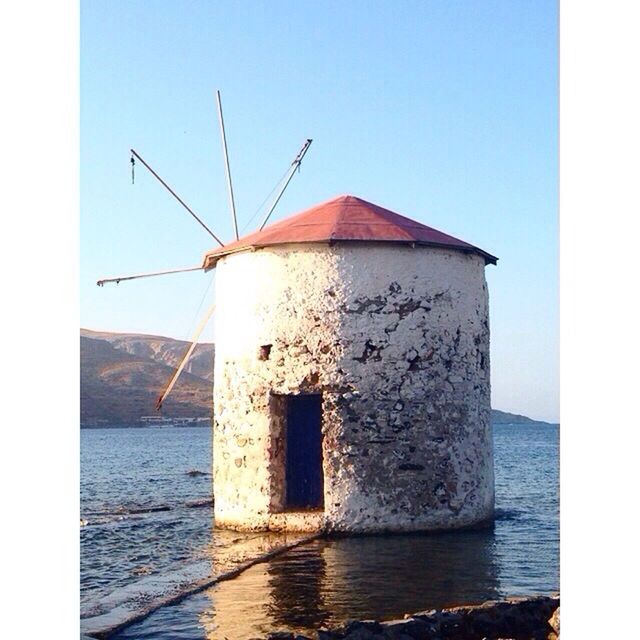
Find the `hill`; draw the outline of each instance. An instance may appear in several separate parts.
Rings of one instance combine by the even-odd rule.
[[[187,347],[187,343],[154,336],[126,336],[122,334],[98,334],[100,338],[87,336],[94,333],[84,331],[80,338],[80,402],[81,426],[134,426],[144,424],[143,417],[192,418],[206,418],[211,416],[212,383],[210,379],[184,371],[163,407],[161,415],[156,412],[155,405],[159,393],[165,388]],[[205,373],[212,377],[213,345],[202,345],[188,368],[198,371],[205,368],[205,361],[210,360]]]
[[[211,418],[214,347],[211,343],[199,344],[159,415],[155,409],[156,398],[168,382],[189,346],[188,342],[167,337],[142,334],[102,332],[80,329],[81,350],[81,426],[133,426],[145,424],[144,417],[189,418]],[[492,424],[545,424],[522,415],[492,410]]]
[[[491,420],[493,424],[553,424],[542,421],[535,420],[526,416],[522,415],[505,412],[498,410],[492,409],[491,414]]]
[[[116,350],[127,353],[172,367],[177,367],[189,346],[188,342],[160,336],[141,334],[102,332],[80,329],[80,335],[87,338],[103,340],[112,345]],[[209,343],[198,344],[185,368],[186,372],[209,381],[213,381],[213,363],[214,345]]]

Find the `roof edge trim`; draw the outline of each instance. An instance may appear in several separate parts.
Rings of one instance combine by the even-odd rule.
[[[202,267],[207,272],[214,268],[219,260],[228,256],[247,251],[254,251],[267,248],[301,244],[315,245],[326,245],[331,246],[342,243],[347,244],[380,244],[403,245],[416,247],[437,248],[466,253],[473,253],[485,259],[485,266],[489,264],[497,265],[498,258],[473,245],[457,246],[448,244],[413,240],[373,240],[341,239],[337,238],[324,240],[301,240],[274,244],[266,243],[258,243],[230,249],[226,251],[222,248],[214,254],[207,252],[204,257]]]

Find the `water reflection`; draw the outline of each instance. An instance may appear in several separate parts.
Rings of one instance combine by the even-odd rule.
[[[398,618],[408,612],[481,601],[499,596],[498,571],[495,554],[495,538],[492,530],[450,534],[406,535],[319,540],[295,549],[250,569],[233,581],[219,584],[206,592],[212,606],[199,618],[209,640],[252,638],[276,629],[302,632],[341,623],[350,618]]]
[[[321,626],[327,622],[329,604],[324,600],[327,590],[330,559],[328,561],[325,553],[326,549],[320,541],[314,543],[307,549],[294,550],[289,554],[289,562],[281,556],[275,558],[267,565],[268,587],[265,610],[272,623],[272,627],[285,628],[308,628]]]
[[[495,429],[496,503],[495,529],[472,532],[454,532],[443,534],[348,538],[313,542],[253,567],[234,579],[192,596],[175,605],[164,607],[114,637],[144,640],[244,639],[262,637],[276,629],[306,632],[321,625],[332,626],[350,618],[397,618],[408,612],[481,601],[502,596],[558,591],[558,427],[497,425]],[[266,550],[276,540],[206,529],[211,541],[206,550],[207,574],[220,572],[262,549]],[[191,533],[183,528],[175,533],[178,544]]]

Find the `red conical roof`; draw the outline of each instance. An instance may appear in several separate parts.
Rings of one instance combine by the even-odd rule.
[[[481,255],[487,263],[496,264],[497,258],[470,244],[386,209],[351,195],[343,195],[286,218],[263,229],[245,236],[236,241],[208,252],[204,257],[204,269],[213,268],[219,259],[225,255],[246,249],[293,243],[374,242],[385,242],[450,248]]]

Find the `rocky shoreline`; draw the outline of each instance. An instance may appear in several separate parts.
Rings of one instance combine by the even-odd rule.
[[[265,640],[505,640],[558,640],[560,633],[560,594],[550,596],[516,597],[498,601],[488,601],[478,605],[465,606],[407,614],[404,619],[381,622],[373,621],[352,621],[333,629],[320,629],[311,636],[285,632],[274,632],[267,635]]]

